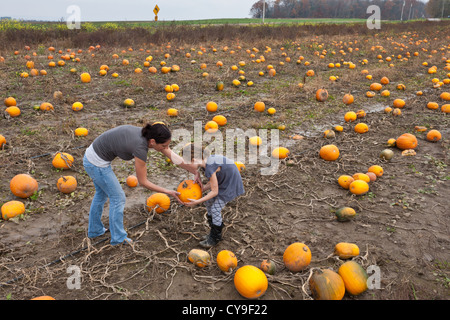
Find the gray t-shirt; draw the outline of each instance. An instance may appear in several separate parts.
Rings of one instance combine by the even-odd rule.
[[[141,132],[142,128],[130,125],[122,125],[104,132],[93,141],[92,146],[97,155],[102,159],[106,161],[111,161],[118,157],[124,160],[130,160],[136,157],[146,162],[148,150],[148,142],[145,137],[142,136]]]
[[[220,167],[220,171],[216,173],[219,189],[218,198],[226,202],[228,202],[241,195],[245,192],[241,176],[239,171],[237,167],[233,161],[221,155],[212,155],[208,157],[205,168],[205,176],[209,179],[216,170]]]

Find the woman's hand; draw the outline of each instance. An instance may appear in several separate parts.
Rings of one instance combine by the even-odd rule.
[[[194,183],[198,183],[201,187],[203,191],[203,184],[202,184],[200,172],[197,170],[194,176]]]
[[[179,197],[180,193],[176,191],[170,190],[172,191],[167,192],[168,195],[173,197],[181,204],[186,204],[184,203],[183,203]]]

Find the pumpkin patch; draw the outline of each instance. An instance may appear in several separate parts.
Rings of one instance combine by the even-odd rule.
[[[278,11],[278,18],[262,25],[249,19],[236,25],[228,21],[217,26],[201,23],[167,25],[171,13],[162,7],[162,21],[85,23],[75,32],[65,32],[66,25],[0,20],[0,81],[2,108],[0,115],[0,192],[2,281],[15,280],[3,292],[5,298],[28,300],[46,293],[61,299],[220,299],[229,300],[252,299],[300,300],[447,299],[441,245],[447,234],[449,201],[447,197],[450,66],[449,44],[450,27],[447,20],[422,22],[405,10],[403,22],[384,23],[380,30],[369,30],[365,24],[329,19],[305,22],[308,18],[284,20],[287,0],[266,2],[266,18]],[[84,159],[87,149],[101,133],[124,124],[139,127],[162,122],[172,131],[171,141],[163,153],[149,147],[142,138],[142,154],[146,153],[147,182],[138,187],[135,158],[116,157],[110,164],[126,199],[123,211],[124,228],[134,245],[107,246],[114,232],[110,209],[115,200],[106,198],[101,219],[107,232],[96,238],[87,238],[91,200],[104,200],[87,173]],[[205,251],[198,246],[213,229],[209,202],[190,207],[178,201],[175,191],[184,202],[207,195],[210,191],[205,171],[175,162],[181,146],[198,140],[216,155],[230,156],[234,178],[243,180],[244,194],[224,205],[220,212],[223,224],[220,243]],[[82,267],[83,290],[62,290],[69,276],[65,267],[45,264],[77,250],[64,258],[64,264]],[[380,268],[381,288],[364,287],[372,273]],[[309,1],[310,10],[295,8],[290,14],[312,12],[313,6],[326,11],[320,2]],[[227,181],[226,167],[220,167],[219,182]],[[420,250],[405,250],[403,245],[420,243]],[[414,15],[426,2],[416,2],[410,11]],[[157,184],[166,194],[145,188]],[[336,14],[348,11],[344,2]],[[204,186],[192,183],[198,177]],[[355,16],[361,6],[354,5]],[[245,8],[235,7],[236,14]]]

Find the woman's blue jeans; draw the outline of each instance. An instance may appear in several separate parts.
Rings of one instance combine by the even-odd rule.
[[[124,228],[123,219],[123,215],[126,199],[125,194],[119,182],[110,165],[107,167],[98,167],[90,163],[84,155],[83,162],[84,168],[93,181],[95,188],[95,193],[90,208],[89,216],[88,237],[93,238],[104,234],[106,230],[103,225],[101,219],[105,202],[109,197],[109,227],[111,235],[111,245],[116,245],[128,240],[127,233]]]

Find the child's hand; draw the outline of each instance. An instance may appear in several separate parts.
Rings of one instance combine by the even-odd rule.
[[[192,207],[197,205],[201,203],[202,202],[198,202],[200,201],[193,199],[189,199],[189,198],[187,199],[191,202],[185,202],[183,203],[185,206]]]

